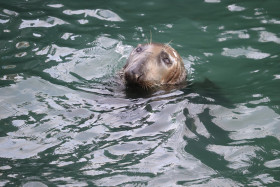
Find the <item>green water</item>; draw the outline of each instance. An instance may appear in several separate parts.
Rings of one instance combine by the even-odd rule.
[[[1,0],[0,5],[0,178],[0,186],[177,186],[280,186],[280,55],[280,15],[279,11],[280,1],[276,0],[227,0],[198,0],[114,1],[34,0]],[[188,72],[188,80],[192,86],[168,92],[160,91],[148,96],[130,95],[116,81],[117,72],[122,68],[131,50],[139,43],[144,43],[151,39],[155,42],[168,43],[181,54]]]

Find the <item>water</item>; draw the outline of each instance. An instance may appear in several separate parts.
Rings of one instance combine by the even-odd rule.
[[[31,0],[21,1],[11,0],[0,2],[0,149],[0,186],[176,186],[280,186],[280,101],[279,97],[280,69],[279,59],[280,29],[279,0],[233,1],[210,0],[166,1],[73,1]],[[135,93],[127,93],[117,82],[117,74],[124,64],[131,50],[139,43],[144,43],[151,39],[156,42],[165,43],[172,41],[171,45],[180,53],[188,70],[188,80],[191,86],[167,92],[160,91],[147,96]]]

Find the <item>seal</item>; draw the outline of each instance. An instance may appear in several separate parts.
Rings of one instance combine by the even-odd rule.
[[[154,43],[149,43],[145,44],[140,44],[131,52],[126,64],[123,68],[120,73],[121,78],[127,87],[136,86],[148,90],[148,89],[170,85],[178,85],[184,83],[186,79],[187,75],[185,67],[181,57],[175,49],[170,46],[166,44]]]

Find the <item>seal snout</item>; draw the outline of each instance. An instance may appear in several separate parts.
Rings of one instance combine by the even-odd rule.
[[[140,80],[143,74],[142,72],[137,69],[130,69],[126,71],[125,72],[125,77],[124,75],[126,82],[131,83],[138,83]]]

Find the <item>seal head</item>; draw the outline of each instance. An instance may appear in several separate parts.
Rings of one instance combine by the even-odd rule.
[[[187,74],[182,59],[178,53],[178,52],[168,45],[156,43],[152,43],[148,44],[139,44],[131,53],[128,59],[126,64],[123,68],[121,72],[121,77],[127,86],[135,86],[140,87],[146,89],[164,86],[165,85],[176,85],[185,82]]]

